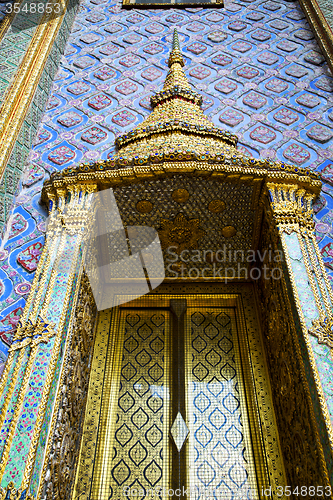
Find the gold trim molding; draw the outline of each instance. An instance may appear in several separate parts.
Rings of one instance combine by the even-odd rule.
[[[51,0],[51,4],[62,4],[63,14],[55,18],[53,13],[45,14],[36,30],[24,57],[15,75],[14,81],[8,89],[6,94],[6,98],[1,107],[0,128],[0,178],[3,176],[7,163],[21,129],[24,120],[31,104],[43,70],[56,37],[62,24],[67,8],[69,0]]]
[[[294,184],[299,188],[306,188],[318,196],[322,185],[319,179],[304,172],[300,175],[291,171],[282,172],[271,170],[269,164],[266,160],[260,160],[257,168],[252,167],[250,162],[246,165],[234,165],[230,162],[213,164],[206,162],[167,162],[157,165],[140,166],[123,168],[115,170],[105,170],[101,171],[87,168],[81,171],[76,168],[74,172],[68,173],[64,172],[54,176],[49,180],[45,181],[42,193],[42,200],[46,205],[50,201],[59,200],[75,188],[76,190],[85,185],[96,185],[98,190],[114,187],[118,187],[142,182],[146,180],[150,181],[167,177],[171,175],[180,175],[184,174],[208,178],[222,182],[242,183],[256,186],[256,191],[260,190],[258,185],[264,181],[278,183],[287,183]]]
[[[333,72],[333,30],[323,12],[320,6],[321,1],[313,0],[299,0],[302,8],[304,12],[316,38],[319,45],[322,50],[332,74]]]
[[[114,310],[100,311],[96,331],[95,350],[93,355],[91,375],[89,384],[86,413],[75,485],[72,497],[84,500],[105,498],[101,490],[101,477],[108,477],[106,467],[100,463],[94,464],[94,457],[104,455],[106,448],[106,434],[110,428],[105,423],[110,418],[110,407],[115,404],[114,391],[106,390],[105,398],[101,398],[102,385],[111,379],[112,365],[110,361],[119,358],[115,351],[119,348],[111,331],[116,330],[120,310],[124,308],[148,307],[156,310],[160,308],[169,308],[170,299],[186,299],[190,307],[232,307],[236,309],[237,324],[239,329],[238,339],[241,358],[244,363],[244,374],[248,403],[249,419],[252,425],[257,473],[257,479],[259,483],[259,497],[262,498],[262,489],[266,489],[270,484],[272,488],[272,498],[287,498],[276,495],[276,487],[287,484],[279,439],[268,374],[268,367],[265,360],[263,342],[260,332],[257,310],[255,303],[253,286],[249,284],[214,284],[214,294],[209,283],[192,285],[190,289],[183,283],[164,284],[156,291],[149,295],[125,304]],[[98,421],[104,422],[105,427],[99,428]],[[258,406],[258,414],[254,409]],[[108,356],[104,354],[109,350]]]

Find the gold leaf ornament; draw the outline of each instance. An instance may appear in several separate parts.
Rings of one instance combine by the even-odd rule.
[[[216,199],[211,201],[208,206],[208,210],[213,213],[221,213],[226,207],[225,203],[221,200]]]
[[[312,321],[312,327],[309,331],[309,333],[317,337],[320,344],[325,344],[331,348],[333,348],[333,316],[331,315],[328,317],[320,318]]]
[[[222,234],[225,238],[229,238],[235,236],[237,232],[235,228],[232,226],[226,226],[222,228]]]
[[[194,249],[198,247],[198,241],[207,234],[200,226],[200,219],[186,219],[184,215],[180,212],[173,220],[163,219],[161,221],[161,226],[159,231],[159,235],[161,242],[163,248],[167,248],[172,246],[176,247],[179,253],[186,249]]]
[[[185,189],[177,189],[172,193],[172,197],[174,200],[175,201],[179,203],[185,203],[189,198],[189,192]]]
[[[141,200],[137,202],[136,207],[136,208],[139,213],[146,214],[151,212],[153,208],[153,203],[148,200]]]

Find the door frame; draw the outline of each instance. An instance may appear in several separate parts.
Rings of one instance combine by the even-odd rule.
[[[266,498],[263,492],[272,485],[272,494],[276,487],[286,485],[285,473],[276,422],[265,354],[254,290],[252,283],[233,283],[229,284],[217,283],[176,283],[164,283],[152,293],[113,309],[100,312],[97,323],[95,344],[89,385],[85,419],[74,489],[72,498],[78,498],[83,480],[88,490],[81,498],[100,499],[100,485],[104,483],[108,472],[98,458],[105,449],[107,419],[113,417],[109,415],[111,389],[109,388],[108,397],[103,399],[98,407],[96,391],[104,391],[103,387],[110,385],[114,361],[117,356],[116,336],[111,334],[116,328],[120,310],[139,307],[168,308],[171,299],[186,298],[189,307],[196,305],[203,307],[217,306],[234,308],[236,317],[239,354],[241,359],[251,438],[256,470],[259,498]],[[113,360],[113,363],[107,363],[107,359]],[[96,441],[92,451],[92,441]],[[87,442],[86,436],[91,437]],[[92,453],[95,458],[91,461]]]

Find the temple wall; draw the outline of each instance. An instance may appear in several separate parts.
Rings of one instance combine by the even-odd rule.
[[[149,96],[163,85],[167,69],[166,62],[169,52],[173,28],[177,27],[186,64],[185,70],[189,80],[204,97],[204,109],[214,123],[238,135],[240,150],[256,158],[276,159],[320,171],[324,185],[322,194],[315,205],[316,235],[331,281],[333,276],[333,78],[297,2],[259,0],[231,2],[227,1],[224,9],[206,9],[122,11],[120,5],[106,0],[83,0],[52,88],[50,98],[22,176],[0,250],[0,356],[2,368],[6,359],[13,334],[26,300],[43,246],[46,212],[38,203],[43,181],[50,173],[79,163],[105,159],[112,154],[115,136],[139,124],[150,111]],[[329,375],[333,364],[329,350],[316,344],[313,348],[331,416],[333,412],[331,384]],[[38,113],[29,125],[37,127]]]
[[[70,0],[64,16],[51,16],[49,30],[46,21],[41,14],[30,15],[23,11],[16,15],[14,19],[8,14],[3,20],[0,26],[0,68],[1,72],[0,83],[0,104],[1,110],[0,135],[2,139],[0,150],[0,221],[1,227],[6,222],[13,204],[13,197],[17,190],[29,152],[35,139],[38,125],[43,114],[53,80],[66,44],[77,7],[77,0]],[[25,0],[21,4],[21,9],[28,8],[29,3]],[[6,30],[6,24],[10,22],[10,26]],[[1,9],[9,8],[8,4]]]

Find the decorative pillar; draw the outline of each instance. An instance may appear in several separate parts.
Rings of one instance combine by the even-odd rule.
[[[45,446],[49,430],[59,378],[66,348],[66,337],[72,323],[82,270],[83,241],[92,221],[93,207],[93,192],[97,189],[96,185],[78,185],[63,189],[56,189],[48,193],[50,213],[46,242],[36,273],[27,303],[12,344],[0,387],[1,400],[0,429],[0,479],[1,483],[0,498],[7,498],[10,490],[13,499],[35,498],[39,481]]]
[[[294,297],[313,374],[329,441],[323,444],[323,448],[333,450],[333,394],[332,387],[333,361],[331,351],[333,344],[333,291],[329,281],[315,236],[312,205],[315,194],[309,192],[295,184],[284,184],[268,183],[267,185],[271,200],[271,206],[282,244]]]

